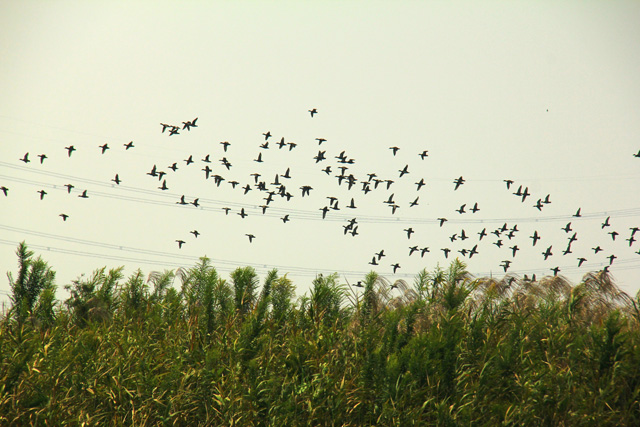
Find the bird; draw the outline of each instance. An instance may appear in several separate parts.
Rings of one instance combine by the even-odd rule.
[[[148,171],[147,174],[148,175],[155,177],[159,174],[157,174],[157,169],[156,165],[154,165],[149,173]]]
[[[514,246],[509,248],[512,250],[512,256],[515,257],[517,252],[519,249],[517,245]]]
[[[127,150],[131,148],[135,147],[132,140],[128,143],[122,145],[125,147],[126,151]]]
[[[439,223],[440,227],[442,227],[445,221],[446,223],[447,219],[445,218],[438,218]]]
[[[448,254],[450,253],[451,249],[447,248],[442,248],[441,250],[444,252],[445,258],[448,258]]]
[[[196,122],[198,118],[193,119],[195,120],[184,122],[182,122],[184,126],[183,126],[182,130],[186,128],[189,132],[191,127],[197,127]]]
[[[475,202],[473,208],[471,210],[473,214],[474,212],[474,214],[480,210],[478,206],[478,204],[479,203]]]
[[[396,263],[391,265],[393,268],[393,273],[395,274],[398,269],[401,268],[399,263]]]
[[[549,204],[551,203],[550,199],[550,195],[548,193],[545,198],[545,199],[541,202],[545,204]]]
[[[632,155],[635,157],[640,158],[640,151],[639,149],[638,153]]]
[[[25,164],[30,162],[29,158],[27,157],[29,157],[29,153],[27,153],[29,152],[25,153],[22,159],[19,159],[25,163]]]
[[[540,236],[538,234],[537,230],[535,230],[533,235],[529,237],[533,239],[533,245],[531,246],[535,246],[537,242],[540,238]]]
[[[613,255],[608,256],[607,258],[608,258],[610,262],[609,265],[612,265],[613,261],[618,257],[616,256],[612,254]]]
[[[575,231],[574,234],[569,238],[569,242],[571,242],[568,244],[574,243],[573,242],[578,240],[577,238],[577,234]]]
[[[417,190],[418,192],[422,187],[423,186],[425,185],[425,182],[423,178],[420,181],[415,183],[418,187]]]
[[[176,172],[179,168],[177,166],[177,162],[175,162],[170,166],[167,167],[174,172]],[[207,179],[208,177],[208,172],[207,174]],[[208,170],[208,166],[207,164],[207,168]],[[209,168],[209,172],[211,171]],[[201,169],[204,170],[206,169]]]
[[[465,181],[461,175],[460,177],[453,181],[455,185],[454,191],[458,189]]]
[[[289,216],[287,213],[285,216],[280,219],[284,222],[283,223],[289,222],[287,221],[290,221]]]
[[[225,211],[225,215],[229,215],[228,214],[230,210],[230,208],[228,207],[225,207],[221,208]]]
[[[68,153],[68,157],[71,157],[71,155],[75,150],[76,152],[76,148],[72,145],[68,146],[70,147],[65,147],[66,150],[67,148]]]
[[[349,204],[347,207],[348,208],[353,209],[357,208],[355,204],[354,198],[351,198],[350,206]]]
[[[179,132],[179,128],[175,126],[172,126],[172,128],[170,130],[169,136],[180,134]]]
[[[172,125],[164,124],[165,123],[160,123],[160,124],[162,127],[162,133],[164,133],[167,128],[172,127]]]
[[[48,158],[46,154],[41,154],[37,156],[40,158],[40,164],[43,164],[44,160]]]
[[[310,190],[314,189],[313,188],[307,185],[303,186],[300,187],[300,188],[302,191],[302,197],[304,197],[306,193],[306,195],[310,195]]]
[[[241,211],[237,214],[243,219],[247,216],[249,215],[245,212],[244,208],[241,208]]]
[[[614,240],[615,242],[616,237],[619,233],[615,231],[614,231],[607,233],[611,235],[613,241]]]
[[[289,147],[289,151],[290,151],[297,146],[297,144],[293,142],[290,142],[288,143]]]
[[[392,150],[394,156],[396,155],[399,150],[399,147],[393,146],[388,148],[391,150]]]
[[[312,118],[314,117],[314,115],[318,113],[317,109],[316,108],[312,108],[314,109],[308,110],[309,111]]]
[[[183,160],[185,161],[187,165],[194,163],[193,158],[193,157],[191,154],[187,159]]]
[[[264,137],[265,135],[265,141],[267,141],[269,137],[271,137],[272,136],[270,132],[271,131],[267,131],[267,132],[262,134]]]
[[[88,198],[87,191],[88,190],[84,190],[79,196],[78,194],[78,197],[83,198]]]
[[[563,230],[567,233],[570,233],[568,232],[573,231],[571,227],[571,222],[569,222],[564,228],[560,228]]]
[[[414,207],[414,206],[418,205],[419,195],[415,200],[410,203],[410,207]]]
[[[459,238],[463,241],[469,238],[466,234],[464,229],[462,229],[460,234],[459,237]]]
[[[116,185],[119,185],[121,181],[118,174],[116,174],[114,179],[110,180],[116,183]]]
[[[572,216],[575,217],[581,217],[581,208],[578,208],[578,209],[574,215]]]
[[[223,147],[224,152],[227,152],[227,149],[230,144],[228,141],[224,141],[219,143],[224,146]]]
[[[180,201],[176,202],[176,204],[185,205],[189,204],[185,201],[185,197],[183,194],[180,198]]]
[[[407,229],[404,229],[404,230],[407,234],[408,239],[410,239],[412,234],[415,232],[411,227]]]
[[[522,191],[521,197],[522,195],[522,200],[520,201],[524,202],[525,200],[530,194],[528,191],[528,187],[526,187],[524,191],[523,193]]]
[[[199,198],[195,198],[192,202],[189,203],[195,206],[193,207],[199,207]]]
[[[2,186],[1,188],[0,186],[0,189],[3,193],[5,197],[8,196],[9,187],[8,189],[6,186]]]
[[[425,254],[430,252],[429,248],[427,247],[425,247],[420,249],[421,255],[421,257],[424,257]]]
[[[255,237],[253,234],[244,234],[249,238],[249,242],[252,243],[252,242]]]
[[[322,215],[322,219],[325,219],[326,217],[326,215],[329,209],[329,207],[325,206],[325,207],[318,209],[321,210],[323,212]]]
[[[609,227],[610,225],[609,219],[610,221],[610,216],[606,218],[605,222],[601,224],[601,228],[604,229],[605,227]]]
[[[596,254],[601,251],[603,251],[603,249],[599,246],[596,247],[591,249],[594,250],[595,255]]]
[[[424,150],[423,152],[418,154],[421,158],[423,161],[425,157],[428,157],[428,150]]]
[[[261,153],[259,153],[257,158],[255,159],[254,160],[254,161],[259,163],[263,162]]]
[[[587,260],[583,257],[576,258],[578,259],[578,267],[579,267]]]
[[[554,276],[557,276],[560,271],[561,271],[559,267],[555,266],[557,267],[551,268],[551,272],[552,270],[554,274]]]
[[[63,213],[58,216],[62,217],[63,221],[66,221],[68,219],[69,215]]]
[[[178,244],[180,250],[182,247],[186,242],[182,240],[175,240]]]
[[[207,163],[211,163],[210,158],[210,154],[208,154],[202,159],[201,160],[201,161]]]
[[[361,281],[359,281],[355,284],[351,286],[362,288],[364,287],[364,286]]]
[[[507,189],[510,189],[510,186],[515,182],[512,180],[503,180],[503,182],[505,182],[507,186]]]
[[[536,208],[540,211],[541,211],[543,206],[544,206],[541,199],[538,199],[538,200],[534,206]]]
[[[316,141],[318,141],[318,145],[321,145],[322,143],[328,141],[324,138],[315,138]]]
[[[102,149],[101,152],[101,154],[103,154],[110,148],[107,143],[104,144],[98,147]]]
[[[162,190],[164,191],[169,189],[168,188],[166,184],[166,180],[163,180],[162,185],[163,186],[157,188]]]
[[[542,253],[546,262],[547,258],[553,255],[551,251],[552,247],[553,246],[549,246],[545,251],[545,252]]]
[[[487,235],[486,230],[486,228],[483,228],[483,230],[477,234],[479,234],[479,240],[481,240]]]
[[[379,265],[376,260],[376,259],[375,255],[372,259],[373,260],[368,263],[371,265]]]
[[[399,176],[400,178],[404,175],[409,173],[408,169],[408,165],[405,165],[403,169],[399,170],[400,174]]]
[[[462,204],[464,205],[461,205],[459,209],[456,209],[456,211],[460,213],[461,214],[462,214],[466,213],[465,209],[464,209],[466,205],[467,204]]]
[[[40,200],[44,200],[43,199],[46,194],[49,194],[44,190],[40,190],[36,192],[40,193]]]

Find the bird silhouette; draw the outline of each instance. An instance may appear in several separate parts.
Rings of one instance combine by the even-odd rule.
[[[41,154],[37,156],[40,158],[40,164],[43,164],[44,160],[48,158],[46,154]]]
[[[87,191],[88,190],[83,190],[83,192],[79,195],[78,196],[78,197],[83,198],[88,198]]]
[[[21,161],[25,163],[25,164],[30,162],[29,157],[29,153],[27,153],[29,152],[25,153],[22,159],[20,159]]]
[[[182,247],[186,242],[182,240],[175,240],[178,244],[180,250]]]
[[[185,196],[183,195],[179,198],[181,199],[177,202],[175,203],[178,204],[182,205],[186,205],[188,204],[185,200]]]
[[[63,213],[59,215],[63,220],[64,221],[66,221],[69,217],[69,215]]]
[[[405,165],[403,169],[399,170],[400,175],[398,176],[401,178],[406,174],[410,173],[409,172],[408,169],[408,165]]]
[[[287,213],[285,216],[280,219],[284,222],[283,223],[289,222],[287,221],[290,221],[289,216]]]
[[[207,163],[211,163],[210,156],[210,154],[208,154],[202,159],[201,160],[201,161]]]
[[[614,239],[614,242],[616,238],[619,233],[615,231],[614,231],[607,233],[611,235],[613,241]]]
[[[318,113],[317,109],[316,108],[312,108],[314,109],[308,110],[309,111],[312,118],[314,117],[314,115]]]
[[[399,263],[396,263],[391,265],[393,268],[393,273],[396,274],[396,271],[400,268],[401,268]]]
[[[125,147],[126,151],[127,150],[131,148],[135,147],[132,140],[128,143],[122,145]]]
[[[557,276],[560,271],[561,271],[559,267],[555,266],[557,267],[551,268],[551,272],[552,270],[554,274],[554,276]]]
[[[413,207],[418,205],[419,195],[415,200],[410,203],[410,207]]]
[[[570,233],[568,232],[573,231],[571,227],[571,222],[570,222],[563,228],[561,229],[563,230],[567,233]]]
[[[632,155],[635,157],[640,158],[640,151],[639,149],[638,153]]]
[[[425,150],[421,153],[419,153],[419,157],[420,156],[423,161],[425,157],[428,157],[428,150]]]
[[[446,223],[447,219],[445,218],[439,218],[437,219],[439,222],[439,226],[442,227],[445,221]]]
[[[419,191],[422,187],[423,186],[425,185],[425,182],[423,178],[420,181],[415,183],[417,186],[417,191]]]
[[[465,181],[461,175],[460,177],[453,181],[455,185],[454,191],[458,189]]]
[[[38,190],[40,191],[36,191],[40,194],[40,200],[44,200],[43,199],[46,194],[49,194],[44,190]]]
[[[179,168],[177,166],[177,162],[174,162],[171,166],[167,167],[170,169],[174,172],[176,172]],[[207,164],[207,168],[208,170],[208,166]],[[206,169],[201,169],[204,170]],[[210,168],[209,171],[210,173]],[[208,176],[207,177],[208,179]]]
[[[461,214],[462,214],[466,213],[465,208],[466,204],[462,204],[464,205],[461,205],[459,209],[456,209],[456,211],[460,213]]]
[[[503,180],[506,184],[507,185],[507,189],[510,189],[511,185],[515,182],[512,180]]]
[[[119,185],[121,181],[118,174],[116,174],[114,178],[114,179],[110,180],[116,183],[116,185]]]
[[[601,224],[601,228],[604,229],[605,227],[609,227],[610,225],[610,216],[606,218],[605,222]]]
[[[594,250],[595,255],[596,254],[601,251],[603,251],[603,249],[599,246],[596,247],[591,249]]]
[[[445,258],[448,258],[448,255],[451,251],[451,249],[447,248],[442,248],[441,250],[444,252]]]
[[[480,210],[478,206],[478,203],[476,202],[471,210],[474,214],[478,212]]]
[[[544,256],[545,261],[551,256],[553,255],[551,251],[552,247],[553,246],[550,246],[545,250],[546,251],[542,253]]]
[[[609,261],[609,265],[612,265],[613,261],[618,257],[616,256],[612,254],[613,255],[608,256],[607,258],[608,258],[610,262]]]
[[[3,193],[5,197],[8,196],[9,187],[8,189],[6,186],[2,186],[1,188],[0,186],[0,189]]]
[[[172,126],[172,128],[170,130],[169,136],[181,134],[179,132],[179,128],[175,126]]]
[[[186,165],[190,165],[190,164],[194,163],[193,158],[193,157],[191,154],[187,159],[183,160],[186,162]]]
[[[72,153],[77,150],[76,149],[73,145],[68,146],[70,147],[65,147],[66,150],[67,148],[68,153],[68,157],[71,157]]]
[[[245,212],[244,208],[241,208],[241,211],[237,214],[243,219],[247,216],[249,215]]]
[[[376,258],[375,255],[369,263],[371,265],[379,265],[377,261],[376,262]]]
[[[262,157],[262,153],[259,153],[257,158],[253,160],[256,162],[261,163],[263,162]]]
[[[587,261],[584,257],[580,257],[576,259],[578,259],[578,267],[579,267],[586,261]]]
[[[579,208],[575,214],[574,213],[573,217],[581,217],[581,208]]]
[[[253,234],[244,234],[249,238],[249,242],[252,243],[252,242],[255,237]]]
[[[407,234],[407,238],[410,239],[412,234],[415,232],[411,227],[407,229],[404,229],[404,230]]]
[[[265,132],[267,133],[263,133],[263,136],[265,136],[265,141],[267,141],[269,137],[271,137],[272,136],[270,132],[270,131]]]
[[[318,145],[321,145],[322,143],[328,141],[324,138],[315,138],[316,141],[318,141]]]
[[[162,127],[162,133],[164,133],[166,129],[172,127],[172,125],[160,123],[160,124]]]
[[[110,148],[107,143],[104,144],[98,147],[101,148],[101,154],[103,154]]]
[[[197,230],[193,230],[189,232],[194,235],[195,239],[196,238],[202,233],[199,233]]]
[[[166,184],[166,180],[163,180],[162,185],[161,187],[158,187],[159,189],[164,191],[169,189]]]
[[[393,146],[394,147],[389,147],[390,150],[392,150],[394,156],[396,155],[399,150],[399,147]]]
[[[477,234],[479,234],[479,241],[480,241],[487,235],[486,230],[486,228],[483,228],[483,230]]]
[[[531,246],[535,246],[537,242],[540,238],[540,236],[538,234],[537,230],[535,230],[533,235],[529,237],[533,239],[533,245]]]

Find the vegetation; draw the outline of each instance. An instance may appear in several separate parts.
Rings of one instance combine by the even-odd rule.
[[[68,285],[70,297],[62,303],[55,300],[54,272],[21,243],[17,251],[19,265],[16,277],[9,275],[13,305],[0,322],[0,425],[211,425],[338,426],[391,425],[640,425],[640,301],[620,292],[606,272],[588,274],[573,288],[561,277],[545,277],[538,281],[507,275],[502,280],[470,277],[463,262],[455,260],[446,268],[420,272],[413,283],[390,282],[372,271],[363,278],[361,292],[340,283],[338,274],[315,277],[309,294],[295,300],[295,288],[289,279],[271,270],[261,287],[256,272],[250,267],[236,269],[227,282],[205,257],[192,268],[123,277],[122,269],[101,269]]]

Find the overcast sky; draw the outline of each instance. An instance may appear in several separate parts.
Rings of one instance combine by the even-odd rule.
[[[635,294],[640,288],[640,244],[630,239],[632,227],[640,227],[640,159],[632,156],[640,151],[640,4],[636,2],[361,2],[43,2],[2,2],[0,13],[0,185],[9,189],[6,197],[0,192],[0,271],[17,271],[15,248],[22,239],[56,271],[59,288],[99,267],[125,265],[125,274],[192,266],[200,256],[208,256],[224,278],[237,266],[253,265],[261,274],[274,267],[291,277],[302,295],[317,273],[339,272],[342,281],[357,282],[372,268],[389,279],[411,280],[420,269],[446,265],[457,256],[466,262],[474,275],[502,277],[508,260],[508,273],[545,276],[555,267],[572,281],[608,265],[621,288]],[[163,181],[147,174],[154,167],[165,174],[167,190],[160,190]],[[170,136],[159,123],[180,126],[179,134]],[[10,283],[0,278],[0,297],[6,298]],[[205,178],[205,165],[225,181]],[[347,178],[339,185],[340,170],[355,183],[349,191]],[[385,254],[376,266],[368,263],[383,249]],[[196,119],[197,128],[183,129],[183,123]],[[529,197],[514,195],[521,185]],[[457,190],[454,181],[462,176],[464,181]],[[261,147],[269,131],[268,149]],[[65,147],[77,148],[69,158]],[[301,187],[313,188],[304,197]],[[541,237],[534,247],[534,231]]]

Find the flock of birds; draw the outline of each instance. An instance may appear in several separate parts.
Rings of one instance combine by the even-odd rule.
[[[317,137],[313,143],[317,143],[318,153],[307,161],[319,169],[319,174],[348,190],[350,197],[342,198],[330,195],[324,197],[325,202],[316,208],[318,219],[324,220],[342,210],[355,212],[362,198],[373,192],[386,192],[382,202],[389,215],[396,215],[399,209],[412,208],[419,205],[422,192],[427,183],[423,177],[415,180],[408,178],[421,171],[421,166],[406,164],[397,169],[397,176],[380,176],[375,172],[357,176],[350,170],[356,161],[343,150],[335,155],[327,155],[326,138]],[[260,195],[258,214],[266,214],[274,205],[294,202],[298,198],[310,197],[316,190],[306,183],[292,184],[296,179],[290,166],[271,177],[259,172],[233,177],[234,166],[228,157],[233,145],[227,141],[220,141],[221,157],[216,160],[210,153],[200,157],[189,154],[183,159],[166,166],[150,165],[146,173],[155,184],[157,191],[168,191],[171,187],[171,176],[184,168],[200,167],[202,180],[212,180],[215,186],[227,185],[238,193],[238,197]],[[536,229],[524,239],[518,239],[520,232],[517,224],[509,225],[505,223],[500,227],[469,232],[465,229],[457,230],[449,235],[449,243],[433,249],[441,253],[446,260],[452,252],[471,259],[486,247],[496,246],[504,254],[498,266],[507,273],[519,251],[527,244],[534,248],[544,236]],[[538,197],[532,195],[526,185],[516,184],[513,180],[504,179],[504,188],[524,205],[527,201],[539,212],[552,203],[550,194]],[[297,143],[276,138],[269,131],[262,133],[253,162],[261,164],[267,161],[267,150],[283,150],[290,152],[298,147]],[[566,256],[572,254],[572,247],[578,239],[578,233],[572,229],[572,221],[557,231],[566,233],[566,246],[562,249],[549,245],[540,246],[540,260],[547,262],[558,253],[562,254],[563,263],[568,264]],[[450,216],[474,215],[483,209],[477,201],[462,204],[452,212],[433,219],[433,224],[441,228],[449,227]],[[408,240],[408,257],[424,256],[432,251],[431,247],[413,243],[418,232],[412,227],[406,227],[397,238]],[[624,236],[612,229],[611,216],[601,222],[601,229],[607,231],[612,242],[623,237],[633,249],[639,227],[631,227]],[[160,123],[161,133],[173,137],[198,128],[198,117],[178,125]],[[368,261],[368,265],[390,267],[395,275],[401,267],[399,259],[385,264],[382,259],[390,255],[381,250],[363,256],[363,264]],[[603,270],[608,270],[617,258],[615,254],[606,252],[600,245],[592,247],[594,261],[605,262]],[[394,189],[401,185],[415,186],[415,198],[403,204],[397,201]],[[358,215],[342,224],[343,235],[354,237],[359,235]],[[236,215],[243,219],[255,213],[248,208],[233,208],[225,206],[220,209],[226,215]],[[183,194],[174,203],[178,205],[200,207],[200,198],[188,198]],[[43,164],[48,157],[44,154],[37,154],[38,160],[32,160],[28,151],[18,160],[26,164],[33,162]],[[462,175],[451,180],[452,191],[457,191],[467,182]],[[428,162],[429,150],[423,150],[414,154],[417,162]],[[182,249],[189,242],[184,236],[174,239],[177,248]],[[252,243],[260,235],[254,231],[245,233],[248,243]],[[281,215],[280,220],[285,224],[295,219],[295,213]],[[112,148],[107,143],[96,146],[102,156]],[[89,198],[88,189],[76,189],[78,198]],[[390,146],[390,161],[399,153],[401,147]],[[118,172],[110,180],[118,187],[123,181]],[[573,262],[580,268],[588,259],[580,255]],[[562,270],[556,263],[547,268],[556,275]],[[71,145],[64,147],[71,159],[76,148]],[[36,192],[41,201],[48,195],[42,188]],[[69,195],[77,186],[68,182],[65,186]],[[64,222],[70,220],[70,214],[64,212],[59,215]],[[135,145],[131,141],[123,145],[125,150],[134,149]],[[9,188],[3,185],[0,189],[5,196],[9,197]],[[316,108],[308,110],[312,119],[319,113]],[[197,239],[202,233],[195,229],[189,232]],[[580,218],[582,214],[579,208],[572,217]],[[640,158],[640,150],[634,156]]]

